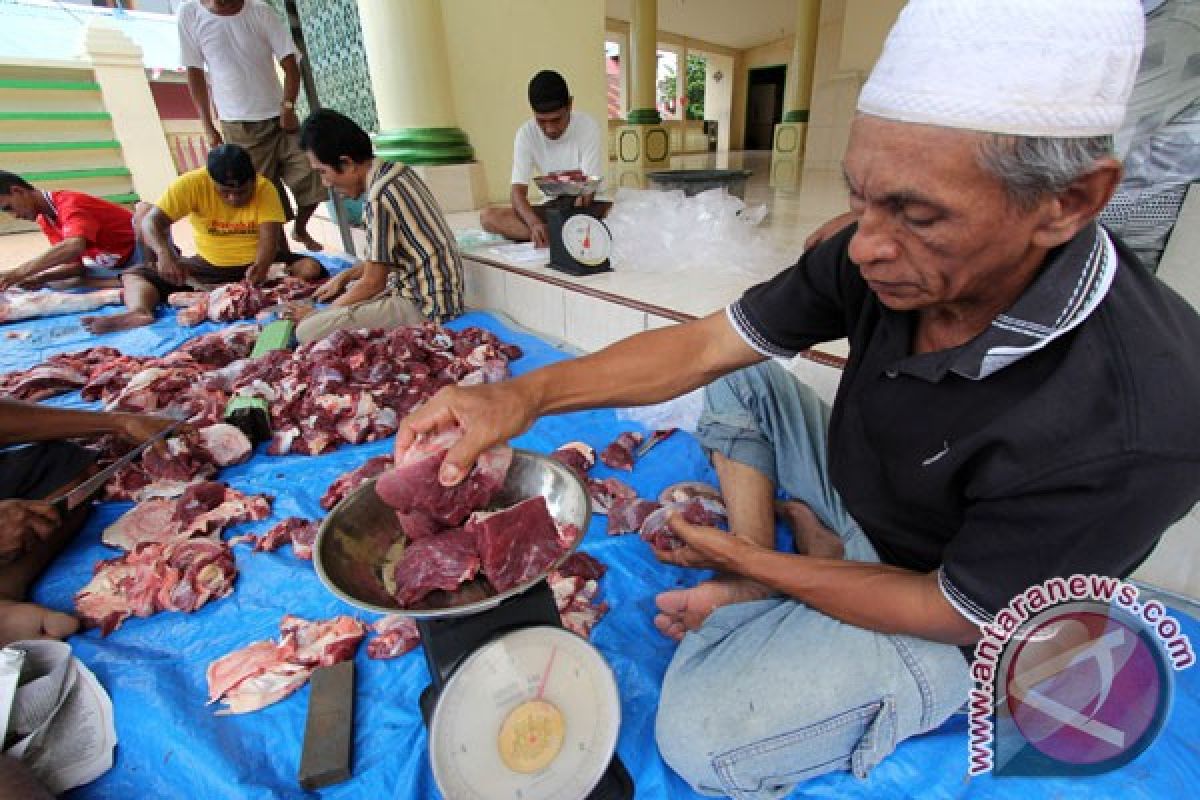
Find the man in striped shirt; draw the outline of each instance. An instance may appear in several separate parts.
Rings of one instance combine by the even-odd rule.
[[[367,259],[330,279],[314,296],[333,305],[322,312],[306,306],[293,306],[288,314],[297,321],[296,336],[300,342],[312,341],[340,329],[395,327],[427,321],[444,322],[463,312],[463,269],[454,236],[430,190],[409,166],[375,158],[369,135],[352,120],[332,110],[321,110],[307,117],[301,129],[300,145],[325,185],[348,197],[365,196],[364,215],[367,226]]]

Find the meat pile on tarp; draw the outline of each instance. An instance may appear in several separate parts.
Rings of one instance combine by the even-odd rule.
[[[34,401],[79,388],[84,400],[101,400],[108,410],[170,414],[188,418],[199,434],[170,439],[165,454],[148,455],[115,477],[105,490],[107,499],[136,499],[180,492],[187,483],[213,476],[218,468],[250,457],[250,443],[229,425],[206,433],[205,429],[220,423],[228,400],[237,394],[263,398],[268,403],[274,435],[268,453],[320,454],[345,443],[360,443],[393,435],[400,418],[446,384],[495,382],[508,376],[508,361],[521,357],[520,349],[477,327],[457,333],[433,324],[388,330],[341,331],[292,351],[276,350],[254,359],[247,358],[259,331],[255,326],[238,326],[196,338],[164,357],[134,357],[106,347],[53,356],[40,366],[0,377],[0,394]],[[129,445],[110,438],[99,445],[107,460],[119,457]]]
[[[76,594],[75,607],[84,622],[100,627],[103,634],[109,634],[130,616],[146,617],[161,611],[194,611],[212,599],[223,597],[232,590],[237,567],[228,543],[219,538],[225,529],[241,522],[264,519],[270,514],[270,499],[260,495],[245,495],[216,481],[192,485],[176,499],[156,498],[143,502],[108,527],[102,534],[102,543],[127,551],[123,556],[98,562],[91,581]]]
[[[311,296],[324,281],[309,282],[290,276],[284,276],[256,286],[243,281],[222,285],[208,292],[180,292],[171,294],[168,298],[168,304],[180,308],[175,319],[181,326],[188,327],[200,324],[206,320],[217,322],[229,322],[253,318],[261,312],[288,302],[304,299]]]

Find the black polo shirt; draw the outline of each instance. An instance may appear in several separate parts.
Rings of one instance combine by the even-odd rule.
[[[1026,588],[1052,577],[1086,572],[1125,577],[1150,553],[1163,531],[1200,500],[1200,317],[1190,305],[1139,265],[1129,252],[1094,223],[1053,253],[1026,292],[974,340],[952,349],[914,356],[910,350],[918,315],[887,310],[867,287],[846,253],[853,227],[810,252],[773,279],[752,288],[728,308],[729,319],[748,343],[764,355],[788,357],[817,343],[848,337],[851,351],[836,396],[828,434],[832,483],[884,562],[922,572],[937,570],[945,596],[970,620],[984,622]]]

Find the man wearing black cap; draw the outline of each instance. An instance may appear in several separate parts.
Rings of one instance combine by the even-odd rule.
[[[190,171],[176,179],[142,219],[142,233],[148,249],[145,265],[128,270],[122,276],[126,313],[83,318],[83,324],[95,333],[127,329],[153,323],[155,306],[173,292],[190,290],[194,287],[246,280],[254,285],[263,282],[274,259],[284,215],[278,193],[270,181],[256,173],[248,153],[240,146],[225,144],[210,150],[206,168]],[[192,257],[182,257],[170,239],[170,225],[186,216],[191,222],[198,253]],[[322,276],[324,268],[312,258],[295,256],[288,263],[288,274],[312,281]]]
[[[605,172],[600,128],[590,116],[572,110],[573,101],[565,81],[559,73],[543,69],[531,79],[528,89],[529,103],[535,116],[520,127],[515,138],[512,175],[511,206],[490,207],[481,212],[481,224],[484,229],[517,241],[532,241],[536,247],[548,247],[548,231],[542,208],[532,206],[528,199],[528,187],[532,177],[576,170],[588,176],[603,176]],[[581,204],[591,204],[591,196],[580,197]],[[602,216],[611,204],[604,201],[600,210]]]

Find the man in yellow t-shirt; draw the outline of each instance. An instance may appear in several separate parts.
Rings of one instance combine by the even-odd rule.
[[[225,144],[210,151],[206,168],[190,171],[176,179],[142,219],[141,227],[147,250],[145,263],[122,273],[126,313],[83,318],[84,326],[96,333],[127,329],[153,323],[155,307],[173,292],[243,280],[256,285],[266,279],[268,269],[276,259],[276,248],[285,217],[277,191],[269,180],[256,173],[248,153],[241,146]],[[170,240],[170,225],[186,217],[191,224],[198,253],[184,258]],[[325,269],[314,259],[288,253],[287,273],[311,281],[325,276]]]

